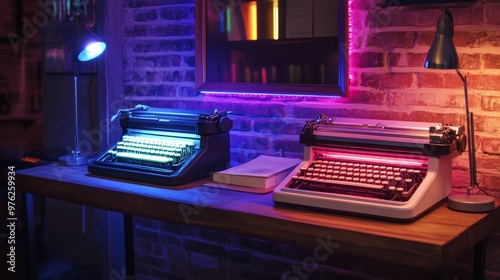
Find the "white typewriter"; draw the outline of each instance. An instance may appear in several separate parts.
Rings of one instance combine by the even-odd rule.
[[[453,126],[436,123],[381,120],[369,119],[330,118],[324,114],[305,123],[299,141],[306,145],[303,160],[273,191],[273,199],[278,205],[283,204],[372,216],[401,221],[412,220],[420,216],[448,195],[451,191],[452,158],[465,150],[464,126]]]

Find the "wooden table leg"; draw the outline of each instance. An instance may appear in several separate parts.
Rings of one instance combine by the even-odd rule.
[[[475,245],[474,249],[473,270],[473,279],[476,280],[484,280],[485,278],[485,271],[486,249],[486,238],[485,238]]]
[[[133,220],[133,216],[131,215],[124,214],[124,228],[125,250],[125,261],[126,273],[127,277],[131,277],[131,279],[135,279],[135,268],[134,247]]]

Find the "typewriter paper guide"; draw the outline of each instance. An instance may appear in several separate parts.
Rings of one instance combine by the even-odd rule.
[[[214,182],[232,185],[249,187],[252,188],[269,188],[274,187],[280,183],[289,173],[294,168],[303,160],[299,159],[261,155],[256,158],[248,162],[225,170],[214,173],[213,178]]]

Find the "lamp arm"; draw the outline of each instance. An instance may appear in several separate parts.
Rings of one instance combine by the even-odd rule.
[[[457,73],[461,79],[463,83],[464,91],[465,103],[466,111],[467,133],[467,139],[469,162],[470,184],[468,190],[468,192],[474,188],[478,185],[477,180],[477,175],[475,153],[475,145],[474,126],[473,113],[469,109],[468,95],[467,78],[457,69],[455,69]]]

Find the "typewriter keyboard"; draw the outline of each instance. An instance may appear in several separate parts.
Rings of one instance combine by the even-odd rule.
[[[382,199],[401,201],[407,201],[425,178],[427,170],[424,166],[417,166],[413,165],[407,166],[403,164],[389,164],[381,163],[338,160],[316,159],[307,166],[303,166],[292,178],[287,188],[309,191],[335,193],[374,197]]]
[[[103,161],[113,162],[117,162],[137,165],[153,167],[165,169],[174,169],[185,161],[197,150],[194,141],[147,136],[140,135],[142,136],[123,135],[122,141],[117,142],[116,146],[112,149],[108,150],[106,157]]]

